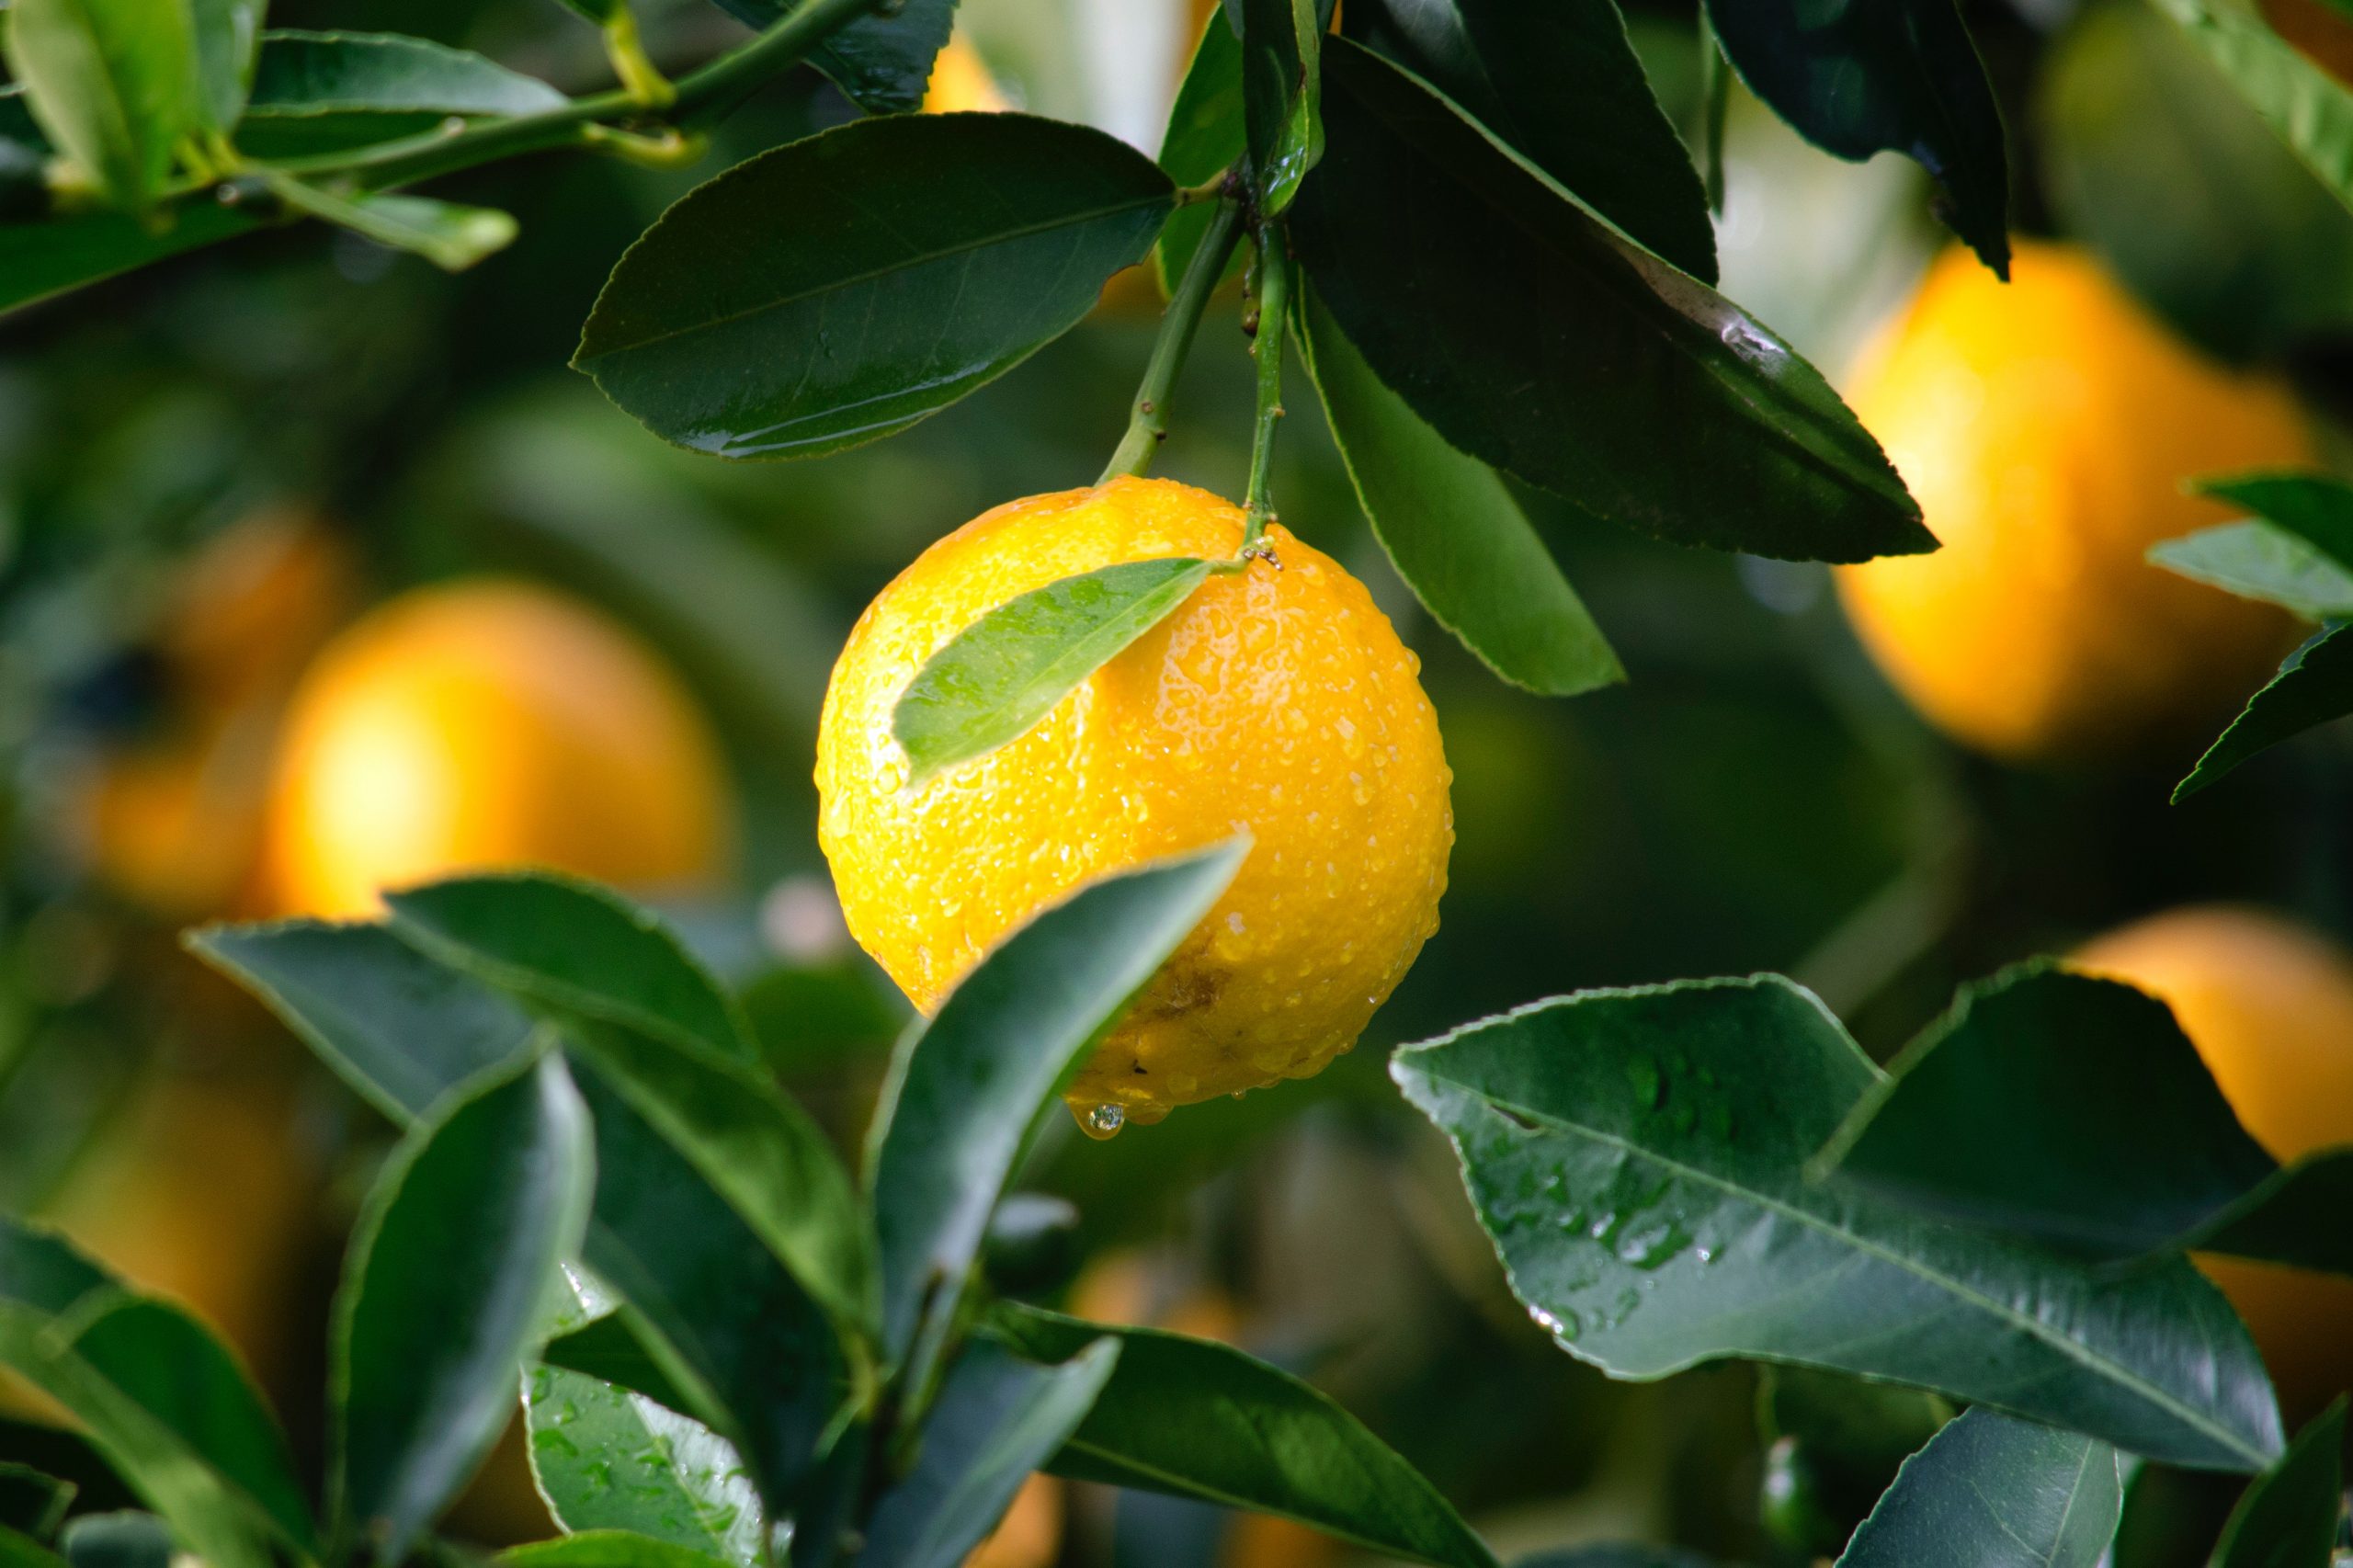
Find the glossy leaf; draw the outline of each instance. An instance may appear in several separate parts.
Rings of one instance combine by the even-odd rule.
[[[1202,186],[1236,164],[1247,152],[1240,42],[1221,7],[1210,10],[1190,62],[1170,110],[1157,160],[1176,186]],[[1213,204],[1199,202],[1172,211],[1154,248],[1155,265],[1164,292],[1172,293],[1210,227]],[[1239,252],[1229,268],[1239,265]]]
[[[912,1471],[878,1498],[868,1524],[860,1568],[956,1568],[994,1528],[1029,1475],[1060,1448],[1091,1408],[1116,1368],[1120,1345],[1108,1337],[1095,1339],[1080,1353],[1056,1367],[1025,1361],[985,1339],[970,1344],[949,1371],[926,1418],[924,1439]]]
[[[1066,1359],[1100,1335],[1115,1336],[1120,1347],[1119,1364],[1097,1402],[1048,1468],[1068,1478],[1161,1493],[1290,1517],[1381,1555],[1461,1568],[1492,1568],[1495,1558],[1427,1480],[1334,1401],[1295,1377],[1224,1345],[1150,1329],[1111,1327],[1008,1302],[993,1310],[989,1328],[1027,1357]]]
[[[1324,47],[1326,156],[1305,187],[1289,227],[1320,299],[1381,381],[1460,449],[1568,498],[1587,512],[1677,540],[1781,557],[1847,560],[1933,548],[1915,506],[1876,444],[1817,372],[1738,308],[1615,234],[1409,75],[1341,39]]]
[[[1213,562],[1188,556],[1123,562],[1049,584],[989,609],[934,653],[903,691],[892,711],[892,733],[911,763],[905,788],[915,789],[960,764],[986,755],[1026,733],[1093,673],[1178,608],[1209,576]]]
[[[40,222],[0,222],[0,312],[10,311],[198,248],[241,235],[261,226],[263,220],[244,210],[214,202],[196,202],[176,208],[171,226],[160,233],[149,231],[136,216],[114,212],[86,212]]]
[[[1393,564],[1427,609],[1501,678],[1543,695],[1574,695],[1624,679],[1624,671],[1595,622],[1499,477],[1488,466],[1451,447],[1381,382],[1311,292],[1301,317],[1311,373],[1360,505]]]
[[[2253,8],[2216,0],[2154,0],[2222,70],[2272,129],[2340,200],[2353,207],[2353,92],[2272,29]]]
[[[955,0],[906,0],[903,6],[859,17],[839,28],[811,58],[811,62],[831,78],[858,107],[875,115],[912,111],[921,105],[937,54],[947,42],[952,28]],[[754,28],[766,28],[798,7],[786,0],[717,0],[723,8]]]
[[[2256,1480],[2232,1515],[2212,1559],[2214,1568],[2325,1568],[2333,1561],[2346,1501],[2342,1461],[2346,1405],[2343,1395],[2302,1430],[2279,1465]]]
[[[1648,1380],[1730,1355],[1798,1363],[1921,1387],[2063,1424],[2149,1456],[2204,1468],[2260,1469],[2281,1447],[2278,1412],[2258,1357],[2225,1301],[2181,1258],[2112,1278],[2043,1247],[1970,1231],[1846,1187],[1808,1182],[1804,1164],[1881,1077],[1812,994],[1771,976],[1581,994],[1537,1004],[1396,1054],[1391,1071],[1411,1099],[1454,1140],[1475,1207],[1502,1255],[1514,1290],[1566,1350],[1618,1376]]]
[[[550,1340],[541,1351],[541,1360],[550,1367],[587,1375],[590,1379],[643,1395],[674,1411],[684,1412],[692,1407],[688,1396],[669,1381],[668,1374],[622,1312],[614,1311]]]
[[[2300,538],[2348,571],[2353,573],[2353,486],[2325,473],[2302,472],[2266,472],[2234,475],[2207,480],[2196,487],[2204,494],[2245,508],[2278,528]]]
[[[989,1220],[1060,1089],[1129,1003],[1222,893],[1248,850],[1244,838],[1089,883],[1031,918],[964,976],[930,1018],[913,1026],[897,1050],[870,1131],[869,1175],[879,1239],[884,1347],[893,1357],[906,1354],[923,1320],[941,1328],[964,1290]]]
[[[32,112],[50,140],[119,209],[146,208],[172,171],[176,144],[198,127],[202,117],[191,8],[181,5],[158,6],[136,0],[16,0],[6,14],[5,50],[13,74],[28,88]]]
[[[1168,179],[1141,155],[1101,132],[1018,114],[862,120],[775,149],[736,166],[685,196],[621,257],[587,321],[574,362],[616,403],[665,439],[697,449],[737,458],[814,456],[903,430],[995,378],[1084,317],[1110,275],[1142,258],[1173,201]]]
[[[347,196],[301,180],[264,171],[261,176],[272,193],[286,205],[386,246],[417,255],[447,271],[464,271],[511,243],[518,232],[516,221],[506,212],[404,195],[370,193]]]
[[[1591,208],[1660,256],[1705,283],[1716,279],[1715,241],[1705,191],[1680,137],[1655,97],[1614,0],[1565,0],[1533,6],[1519,0],[1373,0],[1347,9],[1344,23],[1349,33],[1413,71]]]
[[[508,1549],[495,1559],[499,1568],[710,1568],[727,1560],[632,1532],[617,1529],[594,1529]]]
[[[596,1532],[578,1540],[625,1531],[669,1549],[746,1568],[762,1563],[766,1526],[760,1502],[734,1449],[709,1429],[642,1395],[573,1372],[541,1365],[528,1374],[526,1405],[532,1471],[552,1513],[566,1532]],[[604,1551],[517,1568],[629,1568],[633,1562],[621,1541],[608,1541]],[[668,1568],[668,1563],[646,1560],[647,1568]]]
[[[335,924],[300,920],[266,925],[210,926],[190,933],[186,943],[196,954],[255,994],[354,1089],[403,1126],[419,1117],[451,1089],[501,1062],[518,1059],[529,1041],[534,1020],[505,998],[437,964],[377,924]]]
[[[2310,620],[2353,617],[2353,574],[2300,537],[2266,521],[2249,520],[2210,527],[2179,538],[2161,541],[2147,551],[2150,562],[2185,576],[2243,597],[2279,604]]]
[[[449,880],[392,892],[386,898],[394,934],[439,961],[501,989],[565,1012],[617,1022],[682,1046],[751,1063],[758,1057],[742,1014],[714,977],[661,917],[596,884],[551,872],[520,871]]]
[[[1241,70],[1247,147],[1259,210],[1269,218],[1286,211],[1322,152],[1319,54],[1324,28],[1316,0],[1235,0],[1240,22]]]
[[[225,132],[237,123],[246,103],[255,71],[265,0],[188,0],[197,80],[197,109],[199,123],[212,131]]]
[[[329,1495],[344,1540],[365,1540],[381,1560],[397,1562],[472,1474],[509,1417],[520,1367],[541,1339],[561,1260],[579,1251],[596,1174],[586,1110],[559,1059],[548,1056],[471,1088],[406,1137],[388,1164],[359,1216],[335,1307],[330,1360],[335,1423]]]
[[[2290,653],[2273,678],[2250,698],[2246,706],[2200,757],[2190,773],[2173,790],[2175,803],[2208,787],[2258,753],[2316,726],[2353,713],[2353,642],[2341,623],[2323,629]]]
[[[2094,1438],[1977,1407],[1955,1419],[1904,1466],[1893,1484],[1837,1560],[1838,1568],[2096,1568],[2115,1532],[2123,1498],[2116,1449]]]
[[[236,130],[240,148],[256,157],[290,157],[331,152],[431,131],[450,116],[476,119],[522,117],[561,108],[568,101],[556,88],[471,51],[399,34],[283,29],[264,34],[246,116]]]
[[[1922,164],[1944,188],[1952,226],[1991,268],[2006,278],[2008,267],[2006,155],[2000,110],[1954,0],[1891,0],[1826,11],[1799,0],[1709,0],[1708,12],[1722,51],[1750,89],[1802,135],[1827,152],[1859,163],[1885,149],[1904,153]]]

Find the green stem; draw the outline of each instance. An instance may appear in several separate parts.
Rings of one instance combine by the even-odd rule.
[[[1137,394],[1126,432],[1097,483],[1123,475],[1142,476],[1148,471],[1167,431],[1167,406],[1175,381],[1180,372],[1207,302],[1223,272],[1241,233],[1238,204],[1230,199],[1221,201],[1189,261],[1166,311]]]
[[[1261,222],[1253,237],[1257,253],[1256,323],[1251,353],[1256,362],[1256,390],[1253,450],[1245,505],[1245,528],[1241,549],[1245,554],[1257,547],[1267,524],[1275,517],[1269,491],[1276,429],[1284,413],[1281,402],[1281,369],[1289,301],[1290,264],[1279,223]]]
[[[614,6],[603,25],[608,57],[622,87],[637,104],[656,112],[666,108],[675,101],[676,89],[646,56],[631,6],[624,2]]]

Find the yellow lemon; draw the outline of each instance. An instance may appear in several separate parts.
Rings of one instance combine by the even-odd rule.
[[[2285,613],[2179,577],[2144,561],[2150,545],[2231,517],[2226,507],[2182,492],[2183,481],[2219,472],[2311,463],[2314,452],[2299,411],[2281,383],[2207,362],[2143,312],[2088,255],[2055,244],[2022,243],[2007,287],[1958,248],[1936,262],[1915,300],[1867,354],[1850,399],[1904,478],[1944,548],[1929,555],[1883,559],[1839,570],[1839,589],[1856,630],[1880,666],[1923,714],[1961,741],[2000,757],[2045,760],[2131,750],[2194,738],[2265,678],[2295,635]]]
[[[2333,1144],[2353,1142],[2353,958],[2308,930],[2254,909],[2196,905],[2160,914],[2099,937],[2075,955],[2075,966],[2133,983],[2167,1002],[2249,1134],[2283,1163]],[[2291,1423],[2308,1417],[2353,1381],[2353,1280],[2223,1257],[2200,1257],[2200,1264],[2231,1298],[2261,1347]]]
[[[963,1568],[1048,1568],[1058,1560],[1063,1533],[1063,1499],[1062,1483],[1052,1476],[1034,1472],[1022,1485],[995,1530],[966,1557]]]
[[[1315,1073],[1353,1042],[1433,930],[1452,838],[1448,768],[1416,663],[1359,583],[1321,552],[1270,526],[1272,558],[1206,582],[1179,609],[1088,678],[1031,730],[999,750],[913,788],[890,719],[905,684],[939,648],[990,608],[1058,579],[1140,558],[1233,555],[1244,533],[1241,511],[1209,493],[1170,482],[1120,478],[1099,487],[1031,497],[995,508],[935,543],[867,608],[833,672],[822,715],[817,762],[821,837],[852,934],[921,1008],[930,1009],[992,943],[1081,881],[1249,831],[1256,842],[1233,884],[1086,1065],[1068,1096],[1074,1111],[1112,1106],[1128,1120],[1156,1121],[1174,1107]]]
[[[716,740],[680,682],[631,634],[585,606],[536,585],[479,579],[417,590],[377,608],[324,650],[293,697],[277,763],[265,834],[267,865],[277,905],[283,912],[343,917],[374,913],[380,890],[471,869],[540,864],[647,892],[699,884],[719,871],[729,836],[727,795]]]

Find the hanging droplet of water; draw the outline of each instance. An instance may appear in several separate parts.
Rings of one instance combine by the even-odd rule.
[[[1108,1140],[1119,1132],[1124,1124],[1124,1111],[1116,1104],[1098,1104],[1079,1117],[1080,1128],[1090,1137],[1098,1140]]]

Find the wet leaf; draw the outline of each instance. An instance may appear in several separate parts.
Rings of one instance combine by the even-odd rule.
[[[1235,0],[1240,24],[1241,73],[1247,148],[1260,211],[1269,218],[1285,212],[1322,151],[1319,56],[1324,26],[1315,0]]]
[[[2095,1568],[2118,1527],[2122,1497],[2118,1453],[2105,1442],[1980,1407],[1963,1413],[1904,1465],[1895,1482],[1837,1560],[1838,1568]]]
[[[574,1540],[594,1541],[626,1531],[633,1535],[563,1556],[508,1555],[509,1568],[675,1568],[670,1562],[631,1556],[630,1540],[645,1540],[705,1559],[752,1568],[763,1562],[766,1526],[760,1502],[733,1448],[700,1425],[643,1396],[572,1371],[541,1366],[528,1374],[526,1408],[533,1473],[556,1518]]]
[[[550,1340],[541,1352],[541,1360],[549,1367],[585,1374],[589,1379],[642,1394],[666,1408],[682,1413],[692,1408],[688,1395],[669,1381],[668,1375],[648,1349],[645,1339],[629,1323],[626,1312],[616,1310]]]
[[[529,1543],[503,1551],[496,1560],[499,1568],[711,1568],[729,1560],[622,1529],[592,1529],[571,1534],[557,1540]]]

